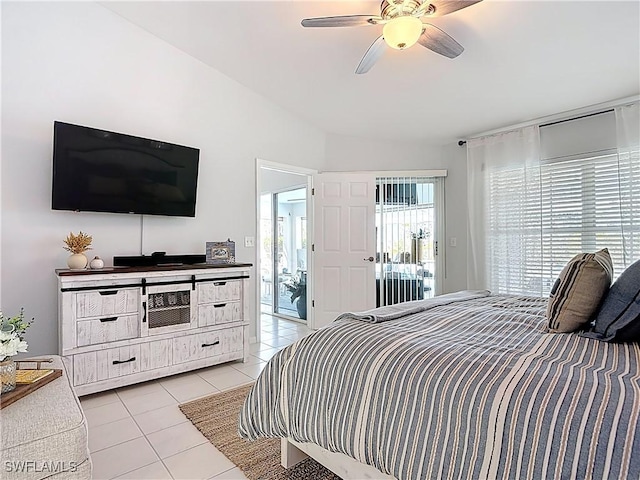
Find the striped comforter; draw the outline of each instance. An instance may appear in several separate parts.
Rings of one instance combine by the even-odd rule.
[[[543,334],[545,299],[491,295],[486,292],[469,292],[406,304],[408,316],[392,309],[373,311],[373,315],[348,315],[280,351],[267,365],[246,400],[239,421],[239,433],[248,440],[260,437],[290,437],[299,442],[313,442],[331,451],[340,452],[400,479],[553,478],[602,479],[640,478],[640,431],[637,424],[640,411],[640,344],[609,344],[571,334]]]

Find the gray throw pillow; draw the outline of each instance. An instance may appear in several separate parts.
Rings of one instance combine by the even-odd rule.
[[[586,253],[577,255],[570,260],[560,273],[559,277],[551,291],[547,308],[547,331],[553,333],[571,332],[584,328],[590,321],[610,287],[613,274],[613,265],[608,251],[606,248],[595,253]]]
[[[581,334],[583,336],[609,342],[640,342],[640,260],[634,263],[624,271],[612,286],[597,314],[593,328],[589,331]]]

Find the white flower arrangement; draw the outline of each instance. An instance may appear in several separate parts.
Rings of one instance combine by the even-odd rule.
[[[19,315],[9,318],[5,318],[2,312],[0,312],[0,361],[4,361],[18,353],[27,352],[28,345],[24,338],[24,334],[26,330],[31,324],[33,320],[26,322],[24,320],[24,310],[21,308]]]

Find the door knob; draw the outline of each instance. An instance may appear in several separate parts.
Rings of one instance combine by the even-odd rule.
[[[374,262],[374,260],[375,260],[373,256],[371,256],[362,260],[372,262]]]

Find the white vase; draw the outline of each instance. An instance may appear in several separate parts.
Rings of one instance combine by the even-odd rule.
[[[102,269],[104,266],[104,262],[99,256],[95,256],[94,259],[91,260],[90,265],[89,263],[91,269]]]
[[[87,266],[88,260],[85,255],[81,253],[82,254],[72,254],[67,260],[67,264],[70,269],[83,269]]]

